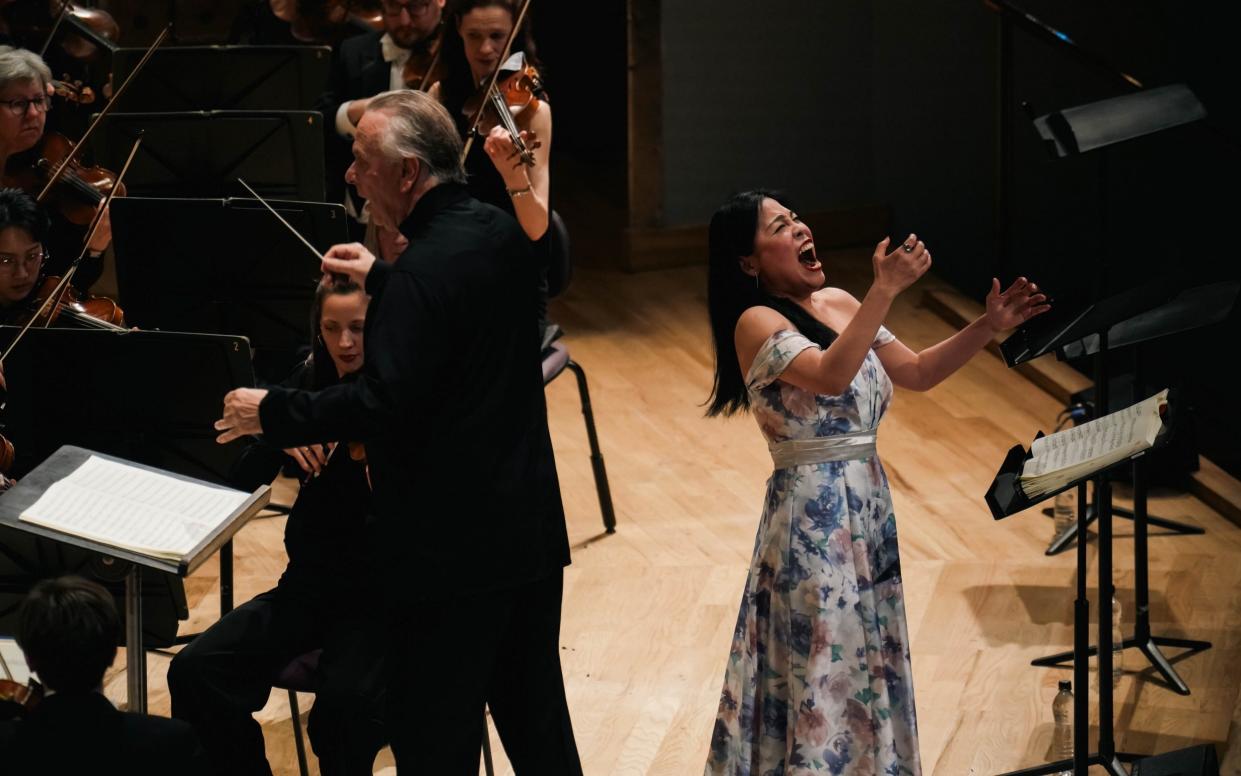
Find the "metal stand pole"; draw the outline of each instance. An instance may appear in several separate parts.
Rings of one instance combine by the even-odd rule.
[[[147,709],[146,674],[146,664],[143,637],[142,566],[133,563],[126,577],[125,604],[127,695],[127,711],[145,714]]]

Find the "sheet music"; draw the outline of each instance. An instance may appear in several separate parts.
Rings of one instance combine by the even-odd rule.
[[[13,638],[0,638],[0,679],[7,679],[23,685],[28,683],[32,674],[25,660],[24,654]]]
[[[49,487],[38,500],[21,514],[20,519],[62,532],[163,558],[179,559],[193,550],[249,497],[248,493],[202,485],[97,457],[92,456],[72,473]]]
[[[1085,474],[1080,469],[1094,470],[1113,464],[1152,446],[1162,426],[1160,408],[1167,404],[1167,390],[1124,409],[1087,423],[1035,440],[1031,447],[1031,457],[1023,466],[1021,477],[1028,493],[1038,490],[1045,481],[1064,479],[1066,483]]]

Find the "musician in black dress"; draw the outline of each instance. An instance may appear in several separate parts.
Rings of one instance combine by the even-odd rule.
[[[482,124],[482,131],[472,142],[464,163],[470,195],[513,215],[533,244],[535,258],[541,265],[539,312],[539,330],[544,347],[559,335],[559,328],[547,321],[547,267],[563,246],[551,223],[550,162],[553,126],[551,105],[545,91],[537,89],[538,107],[525,107],[512,116],[522,139],[534,148],[532,165],[521,164],[511,135],[503,126]],[[465,142],[472,123],[467,105],[499,66],[501,78],[525,65],[537,68],[541,65],[528,20],[516,34],[508,59],[500,61],[521,5],[513,0],[463,0],[453,4],[444,30],[442,79],[428,92],[447,108]]]
[[[270,775],[260,727],[251,715],[265,705],[278,672],[295,658],[322,648],[314,676],[317,689],[307,728],[324,776],[370,774],[375,756],[385,742],[382,724],[382,671],[385,642],[373,624],[379,620],[368,604],[376,600],[366,561],[365,529],[371,496],[363,460],[355,460],[344,440],[335,445],[307,444],[282,450],[264,442],[253,443],[234,470],[234,485],[246,491],[270,482],[284,462],[292,458],[305,475],[284,532],[289,563],[276,587],[232,611],[186,647],[172,662],[168,675],[173,715],[194,724],[208,751],[215,771],[221,776]],[[359,286],[321,284],[315,297],[312,356],[284,383],[288,388],[321,389],[348,381],[363,365],[363,328],[369,298]]]

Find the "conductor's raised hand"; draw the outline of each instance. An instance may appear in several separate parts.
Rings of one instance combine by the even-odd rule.
[[[221,432],[216,441],[223,444],[244,436],[261,434],[262,430],[258,407],[269,391],[263,389],[241,388],[229,392],[224,399],[223,417],[214,423],[215,429]]]
[[[1011,329],[1050,309],[1046,295],[1040,292],[1037,285],[1020,276],[1009,288],[1001,293],[999,279],[993,278],[992,288],[986,299],[986,311],[985,316],[988,327],[997,333]]]
[[[890,253],[886,252],[891,240],[885,238],[876,247],[872,257],[876,287],[894,297],[916,282],[931,267],[931,254],[922,241],[918,240],[916,234],[912,233]]]
[[[325,275],[325,281],[339,275],[345,276],[360,286],[365,286],[366,278],[375,262],[375,256],[361,244],[357,243],[333,245],[324,255],[322,263],[322,270]]]

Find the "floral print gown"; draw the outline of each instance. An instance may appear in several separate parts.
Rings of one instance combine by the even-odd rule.
[[[707,776],[804,776],[810,774],[907,776],[920,774],[912,676],[894,517],[888,484],[880,461],[871,453],[867,458],[779,467],[771,476],[728,661],[706,771]],[[857,375],[843,396],[816,395],[778,380],[795,356],[816,345],[796,331],[779,330],[763,344],[746,378],[752,410],[768,444],[875,430],[892,398],[892,385],[874,350],[895,338],[882,326]]]

